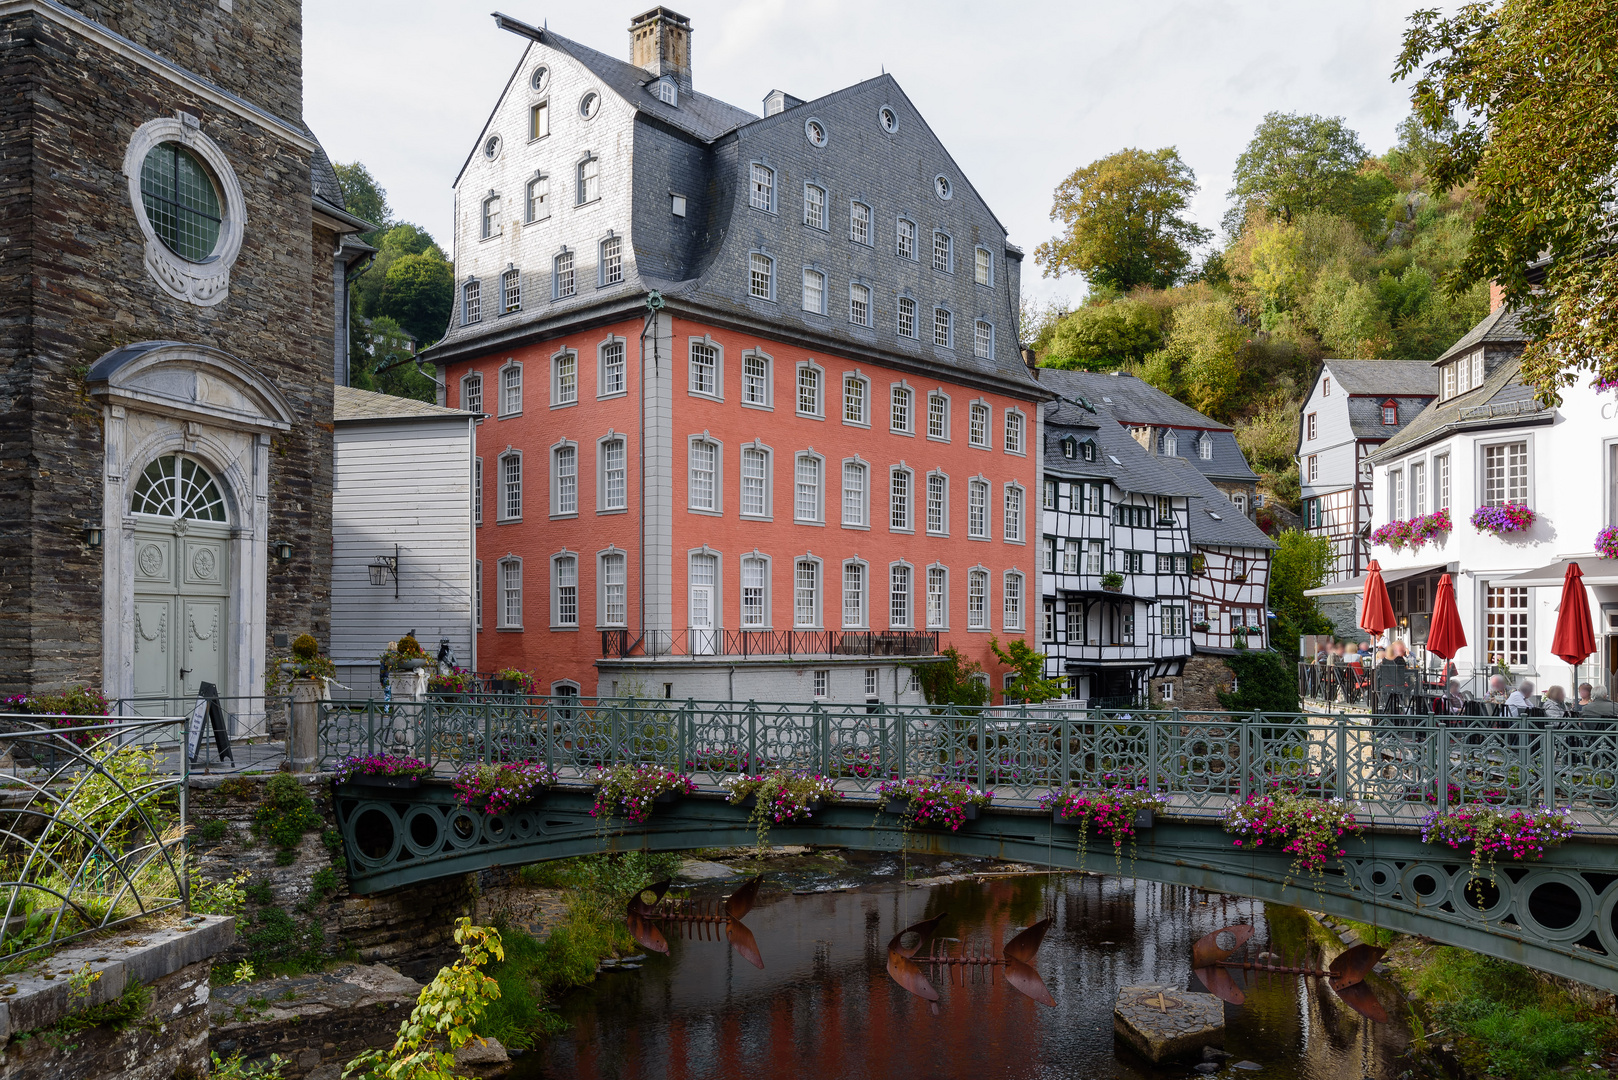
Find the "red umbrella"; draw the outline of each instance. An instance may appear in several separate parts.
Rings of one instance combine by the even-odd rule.
[[[1381,569],[1377,560],[1370,560],[1364,587],[1362,609],[1359,625],[1374,637],[1393,626],[1396,622],[1388,592],[1382,578]]]
[[[1552,652],[1566,663],[1576,666],[1597,650],[1592,627],[1592,618],[1579,564],[1570,561],[1566,569],[1556,627],[1552,643]]]
[[[1453,584],[1448,573],[1441,576],[1437,588],[1426,647],[1427,651],[1446,660],[1452,659],[1459,650],[1468,644],[1458,612]]]

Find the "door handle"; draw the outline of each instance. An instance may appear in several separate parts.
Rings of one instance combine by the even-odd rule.
[[[179,673],[180,679],[183,685],[185,678],[193,669],[180,668]]]

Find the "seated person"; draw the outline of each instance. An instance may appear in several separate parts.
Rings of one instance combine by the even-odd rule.
[[[1604,686],[1594,686],[1591,692],[1591,701],[1581,710],[1580,717],[1587,721],[1596,720],[1595,724],[1586,723],[1585,727],[1598,727],[1604,730],[1610,730],[1612,720],[1618,717],[1618,708],[1612,700],[1608,688]]]
[[[1487,701],[1498,704],[1504,703],[1509,692],[1509,685],[1504,676],[1497,674],[1489,676]]]
[[[1532,681],[1524,679],[1505,700],[1503,711],[1504,715],[1516,717],[1526,715],[1528,710],[1535,707],[1534,694],[1535,688]]]
[[[1561,719],[1571,715],[1571,711],[1567,705],[1563,688],[1559,686],[1551,686],[1545,691],[1542,705],[1546,718]]]
[[[1457,677],[1452,677],[1447,680],[1441,702],[1444,710],[1453,715],[1460,714],[1466,702],[1461,689],[1461,680]]]

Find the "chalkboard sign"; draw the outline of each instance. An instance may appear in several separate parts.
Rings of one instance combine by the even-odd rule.
[[[200,750],[205,721],[211,721],[217,754],[220,761],[229,760],[234,766],[234,759],[229,741],[228,732],[216,686],[208,682],[201,682],[199,686],[198,697],[190,717],[187,737],[189,761],[194,765]]]

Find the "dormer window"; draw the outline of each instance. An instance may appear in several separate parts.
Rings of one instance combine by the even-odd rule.
[[[1211,460],[1213,455],[1213,440],[1211,436],[1205,433],[1197,437],[1197,453],[1200,460]]]
[[[674,79],[667,77],[657,80],[656,91],[659,98],[664,104],[678,107],[678,86]]]
[[[1398,406],[1396,401],[1389,399],[1383,403],[1381,407],[1382,421],[1385,426],[1398,426]]]
[[[1089,462],[1093,462],[1097,460],[1097,446],[1092,440],[1085,440],[1080,446],[1082,460]]]
[[[1171,429],[1159,434],[1158,445],[1160,456],[1177,457],[1177,437]]]
[[[1061,447],[1064,458],[1071,460],[1076,458],[1077,454],[1077,441],[1070,437],[1061,440]]]

